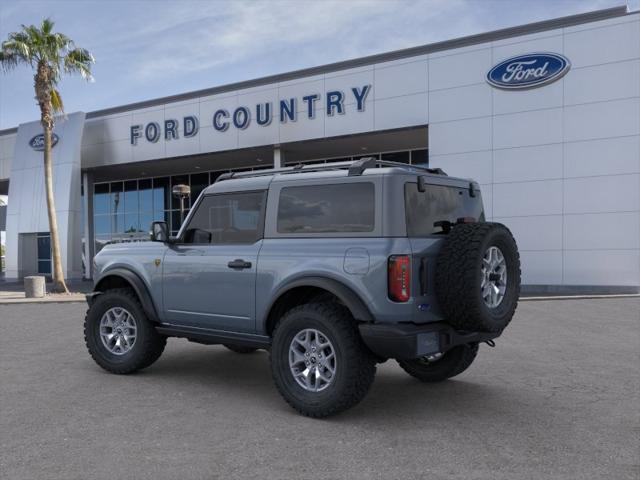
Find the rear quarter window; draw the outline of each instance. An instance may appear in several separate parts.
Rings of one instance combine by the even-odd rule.
[[[418,191],[417,183],[405,183],[405,204],[407,231],[408,237],[422,237],[432,235],[443,230],[439,227],[435,227],[433,223],[445,220],[454,223],[461,217],[471,216],[481,221],[483,219],[481,198],[479,194],[473,198],[469,196],[468,189],[438,185],[427,185],[425,193]]]
[[[277,215],[277,232],[287,234],[322,233],[373,232],[375,220],[375,189],[373,183],[365,182],[356,182],[330,185],[312,185],[289,187],[284,187],[280,192]]]

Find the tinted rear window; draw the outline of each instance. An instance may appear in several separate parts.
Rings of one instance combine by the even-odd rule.
[[[407,227],[407,233],[409,237],[423,237],[442,231],[441,227],[434,227],[434,222],[445,220],[454,223],[459,217],[470,216],[479,219],[482,212],[482,206],[479,195],[474,198],[470,198],[466,189],[436,185],[426,185],[426,192],[419,192],[416,183],[405,183],[405,204]]]
[[[286,187],[281,190],[278,207],[277,230],[280,233],[325,233],[366,232],[374,231],[374,187],[373,183],[358,182],[345,184]]]

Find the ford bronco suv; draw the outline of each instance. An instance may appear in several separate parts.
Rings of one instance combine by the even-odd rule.
[[[269,351],[273,380],[284,399],[300,413],[314,417],[329,416],[356,405],[366,394],[373,381],[377,364],[394,358],[407,373],[424,382],[443,381],[464,371],[473,363],[481,343],[492,345],[513,317],[520,291],[520,265],[516,243],[505,225],[485,222],[481,192],[475,181],[449,177],[440,170],[368,159],[360,161],[225,174],[200,194],[176,237],[169,237],[166,223],[153,222],[150,242],[107,245],[95,258],[95,289],[87,298],[89,306],[84,325],[85,342],[93,359],[103,368],[116,374],[128,374],[150,366],[161,356],[168,337],[180,337],[203,344],[221,344],[235,352],[247,354],[261,348]]]

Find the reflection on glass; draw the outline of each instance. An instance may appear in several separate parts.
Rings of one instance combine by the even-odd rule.
[[[94,188],[93,210],[95,214],[109,214],[110,212],[109,201],[110,203],[109,192],[109,184],[97,184]]]
[[[114,233],[123,233],[124,231],[124,215],[122,214],[118,215],[116,214],[111,216],[111,232]]]
[[[189,185],[189,175],[181,175],[177,176],[171,176],[171,187],[173,188],[174,186],[183,184],[185,185]],[[171,209],[180,209],[180,199],[172,195],[171,196]],[[189,208],[190,204],[188,196],[184,203],[185,208]]]
[[[124,212],[138,212],[139,208],[138,194],[137,185],[137,181],[133,180],[124,182]]]
[[[153,214],[149,213],[140,213],[139,227],[139,231],[142,233],[147,234],[150,230],[151,225],[154,220],[154,218]]]
[[[158,211],[165,210],[170,208],[170,192],[169,177],[162,177],[160,178],[153,178],[153,207],[154,211]]]
[[[401,152],[382,153],[381,158],[383,160],[408,164],[410,160],[410,156],[409,151],[403,151]]]
[[[50,236],[37,236],[37,249],[38,259],[50,259],[51,255]]]
[[[111,215],[94,215],[94,229],[95,235],[103,235],[110,234],[111,230]]]
[[[51,261],[49,260],[39,260],[38,263],[38,273],[43,274],[51,274]]]
[[[422,150],[415,150],[411,152],[411,163],[414,165],[428,166],[428,149]]]
[[[138,184],[139,194],[139,208],[140,212],[153,212],[153,202],[152,179],[145,179],[143,180],[139,180]]]
[[[209,173],[202,173],[200,174],[195,174],[191,175],[191,205],[193,205],[202,191],[209,185]]]
[[[156,211],[153,215],[153,221],[163,221],[167,223],[169,226],[170,222],[170,212],[160,211]]]
[[[135,233],[139,230],[138,213],[137,212],[133,213],[125,213],[124,218],[124,233]]]

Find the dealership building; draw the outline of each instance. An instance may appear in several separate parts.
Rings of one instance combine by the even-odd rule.
[[[521,253],[523,281],[527,288],[554,291],[588,291],[638,292],[640,285],[640,13],[617,7],[242,82],[98,111],[70,113],[56,124],[54,142],[54,186],[64,270],[68,278],[91,278],[91,258],[108,242],[147,240],[149,225],[153,220],[166,220],[174,233],[180,228],[180,201],[171,194],[173,185],[191,185],[188,209],[202,190],[224,172],[338,161],[374,156],[386,160],[441,168],[450,175],[473,178],[481,185],[487,220],[505,223],[514,233]],[[0,132],[0,195],[8,195],[8,204],[0,214],[0,228],[6,236],[5,278],[9,280],[52,271],[43,177],[41,125],[36,121]]]

